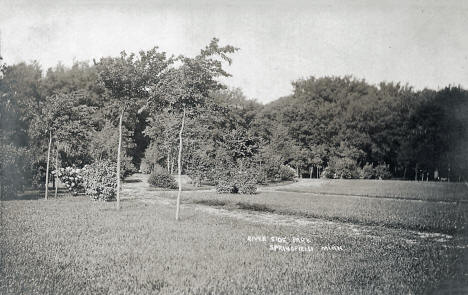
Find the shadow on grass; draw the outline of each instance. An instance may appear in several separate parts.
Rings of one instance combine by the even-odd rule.
[[[20,193],[19,193],[16,195],[6,195],[2,197],[2,201],[22,200],[33,200],[44,199],[44,192],[42,191],[35,190],[33,191],[27,191]]]
[[[228,201],[213,199],[211,200],[197,200],[193,201],[193,203],[203,205],[217,207],[223,207],[227,209],[236,209],[252,211],[261,212],[274,213],[276,210],[262,204],[251,204],[247,203],[239,202],[233,204]]]
[[[45,199],[45,191],[43,190],[26,190],[23,192],[21,192],[16,195],[6,195],[2,196],[2,201],[28,200],[36,200]],[[70,196],[72,196],[72,194],[65,188],[59,188],[57,192],[57,198],[55,198],[55,189],[51,188],[49,188],[48,197],[48,199],[58,199]]]
[[[121,182],[126,183],[138,183],[143,181],[140,179],[125,179]]]

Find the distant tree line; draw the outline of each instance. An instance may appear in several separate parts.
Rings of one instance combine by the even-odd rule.
[[[460,87],[449,86],[438,91],[425,89],[421,91],[415,91],[410,87],[392,83],[381,83],[377,86],[349,77],[333,77],[311,78],[293,82],[294,89],[293,94],[264,106],[256,118],[255,129],[262,138],[274,146],[273,150],[278,151],[283,155],[283,159],[299,170],[299,174],[312,174],[317,170],[355,178],[357,171],[367,165],[386,167],[390,176],[403,179],[432,180],[436,178],[454,181],[466,180],[468,175],[468,92]],[[285,142],[290,146],[284,148]]]
[[[193,59],[171,57],[153,50],[114,58],[104,58],[94,63],[76,62],[70,69],[60,64],[44,73],[37,62],[3,66],[0,82],[1,164],[2,191],[42,183],[53,169],[69,166],[80,167],[101,160],[115,161],[118,150],[117,142],[121,139],[122,176],[134,173],[140,168],[149,172],[160,166],[172,173],[176,172],[178,153],[183,132],[184,148],[180,163],[182,172],[188,174],[198,183],[234,179],[246,183],[253,181],[244,175],[254,175],[256,183],[281,180],[293,170],[300,177],[371,178],[400,178],[404,179],[466,181],[468,176],[468,91],[456,86],[448,86],[440,90],[415,90],[409,86],[391,83],[370,84],[350,77],[330,77],[301,79],[294,82],[293,94],[264,105],[245,97],[240,89],[228,89],[214,79],[218,76],[230,76],[221,66],[221,61],[230,61],[226,54],[235,51],[233,47],[218,47],[214,42]],[[182,65],[177,69],[171,66],[178,63]]]

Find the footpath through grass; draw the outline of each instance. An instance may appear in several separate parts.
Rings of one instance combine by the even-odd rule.
[[[157,294],[363,294],[426,294],[434,290],[448,278],[457,276],[451,271],[462,253],[453,239],[441,241],[413,237],[410,241],[407,231],[382,228],[372,234],[359,234],[351,235],[338,224],[325,223],[314,226],[284,226],[276,224],[265,224],[208,214],[190,206],[183,206],[181,222],[174,221],[174,208],[157,202],[144,203],[137,200],[123,199],[121,211],[116,211],[114,203],[92,202],[84,197],[66,197],[52,200],[11,200],[2,202],[0,294]],[[270,251],[270,244],[287,245],[280,242],[253,242],[248,240],[249,236],[282,237],[302,237],[310,240],[306,245],[315,249],[310,252],[294,252]],[[335,245],[341,250],[322,248]]]

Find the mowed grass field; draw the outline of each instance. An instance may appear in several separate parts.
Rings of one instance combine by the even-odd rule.
[[[351,180],[341,179],[337,180],[331,179],[301,179],[300,181],[290,185],[277,187],[277,191],[297,192],[327,194],[342,195],[354,195],[374,197],[403,199],[410,200],[420,200],[450,202],[459,201],[468,201],[468,184],[461,182],[450,183],[446,182],[405,181],[393,180]]]
[[[465,224],[466,202],[446,203],[322,195],[293,192],[268,191],[251,196],[218,195],[211,191],[183,192],[182,220],[174,221],[174,192],[154,191],[142,182],[132,181],[124,184],[122,210],[116,211],[114,203],[93,202],[84,196],[73,197],[64,195],[48,200],[10,200],[1,202],[1,259],[0,294],[71,294],[344,294],[439,294],[446,290],[464,292],[466,277],[463,261],[466,257],[467,244]],[[271,245],[290,246],[299,245],[314,249],[310,252],[270,250]],[[292,243],[293,237],[302,238],[308,242]],[[272,242],[271,237],[283,238],[286,242],[276,240]],[[255,241],[248,237],[258,237]]]

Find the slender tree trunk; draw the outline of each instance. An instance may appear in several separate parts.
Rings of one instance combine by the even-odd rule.
[[[57,176],[58,168],[58,146],[56,149],[55,167],[55,172],[54,176],[55,184],[55,198],[57,198],[58,188],[58,180]]]
[[[181,174],[182,164],[181,166],[182,149],[183,145],[182,140],[182,136],[185,120],[185,108],[184,106],[181,128],[179,134],[179,141],[178,162],[178,183],[179,187],[177,199],[176,208],[176,220],[179,220],[180,204],[180,200],[182,188],[181,179]]]
[[[171,158],[171,165],[170,174],[173,174],[174,172],[174,162],[175,160],[173,156]]]
[[[119,140],[118,144],[117,161],[117,172],[116,176],[117,188],[116,196],[117,202],[116,206],[118,211],[120,208],[120,173],[121,155],[122,135],[122,122],[124,113],[124,109],[122,109],[119,120]]]
[[[450,182],[450,171],[451,173],[450,163],[448,167],[447,181]]]
[[[46,172],[45,189],[45,198],[47,201],[48,197],[48,187],[49,177],[48,179],[49,171],[50,154],[52,139],[52,133],[50,130],[49,135],[49,139],[48,152],[47,157]]]
[[[312,167],[310,167],[310,174],[309,178],[312,179],[313,175],[313,171],[315,169]]]
[[[168,173],[171,173],[170,166],[170,152],[168,149],[167,156],[167,169]]]

